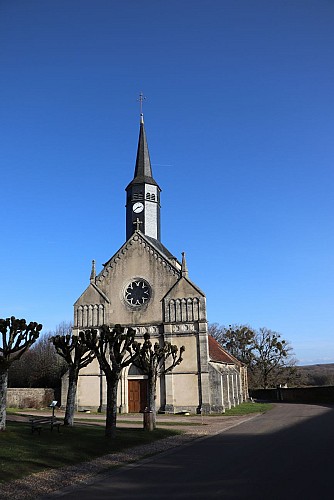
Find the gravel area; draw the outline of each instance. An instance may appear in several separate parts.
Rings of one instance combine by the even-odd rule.
[[[169,450],[175,447],[186,444],[194,439],[222,432],[243,422],[255,417],[256,414],[239,417],[211,417],[205,419],[205,426],[196,418],[200,425],[190,426],[183,426],[179,428],[185,433],[160,440],[150,444],[138,446],[116,453],[103,456],[91,461],[67,467],[45,471],[30,475],[24,478],[0,485],[0,500],[42,499],[60,495],[62,489],[79,485],[91,483],[95,480],[97,475],[101,476],[109,474],[115,467],[125,465],[137,461],[142,458]]]

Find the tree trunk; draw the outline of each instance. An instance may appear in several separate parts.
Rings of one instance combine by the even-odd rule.
[[[106,437],[111,438],[116,438],[116,431],[117,409],[117,393],[119,378],[120,377],[113,374],[111,376],[105,372],[106,376],[107,388],[107,397],[106,420],[106,424],[105,433]]]
[[[77,386],[79,371],[78,367],[69,366],[69,383],[67,397],[66,408],[64,420],[64,426],[73,426],[74,422],[75,403],[76,398]]]
[[[157,377],[154,375],[149,374],[148,377],[148,408],[151,413],[151,420],[152,424],[151,429],[147,429],[149,430],[153,429],[152,430],[156,429],[156,387]]]
[[[0,431],[4,431],[6,428],[6,405],[7,394],[8,372],[8,368],[0,368]]]

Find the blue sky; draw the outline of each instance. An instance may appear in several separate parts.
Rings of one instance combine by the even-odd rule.
[[[143,90],[145,123],[154,176],[162,189],[162,241],[179,259],[185,250],[191,279],[207,294],[208,321],[223,324],[248,324],[256,328],[266,326],[290,341],[300,364],[334,362],[333,308],[334,288],[333,258],[334,62],[334,2],[330,0],[142,0],[93,0],[0,0],[0,143],[2,243],[0,247],[1,278],[0,297],[0,317],[12,315],[44,323],[44,330],[53,330],[60,322],[72,320],[72,305],[88,284],[92,258],[97,260],[97,272],[125,241],[125,188],[133,175],[139,126],[138,93]]]

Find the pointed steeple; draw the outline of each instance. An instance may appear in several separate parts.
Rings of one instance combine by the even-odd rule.
[[[92,267],[90,277],[90,281],[91,283],[95,283],[96,274],[95,261],[96,260],[92,260]]]
[[[140,116],[140,129],[138,142],[136,162],[135,167],[134,177],[129,185],[136,184],[145,183],[158,186],[152,175],[152,170],[149,152],[144,124],[143,112]]]
[[[182,252],[182,258],[181,269],[181,273],[182,277],[184,277],[188,278],[188,270],[186,261],[185,252]]]

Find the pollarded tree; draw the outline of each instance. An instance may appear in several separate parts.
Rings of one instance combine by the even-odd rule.
[[[106,437],[111,438],[116,437],[117,403],[117,395],[118,383],[120,379],[123,368],[133,363],[136,355],[133,349],[133,345],[136,331],[131,328],[125,328],[120,325],[115,325],[114,329],[105,325],[98,330],[87,330],[84,332],[85,340],[90,349],[94,351],[100,366],[106,377],[107,391],[106,426],[105,431]]]
[[[10,366],[13,362],[18,360],[37,339],[42,329],[42,325],[35,322],[31,322],[27,324],[25,319],[17,319],[13,316],[10,318],[0,319],[0,334],[2,335],[2,339],[0,342],[0,431],[5,430],[6,426],[6,402],[8,379],[8,371]]]
[[[134,348],[137,355],[136,356],[133,363],[148,377],[148,409],[151,413],[151,420],[147,426],[147,430],[152,430],[156,428],[156,387],[158,378],[162,375],[173,370],[178,365],[183,361],[182,355],[185,350],[184,346],[181,347],[179,352],[177,346],[166,341],[165,340],[161,346],[157,341],[153,346],[149,335],[148,333],[144,335],[144,343],[134,342]]]
[[[69,334],[65,335],[57,335],[50,338],[57,352],[66,362],[68,366],[69,375],[67,399],[64,420],[64,425],[73,426],[78,378],[80,369],[86,367],[94,359],[95,355],[93,351],[86,345],[84,332],[80,332],[78,336]]]

